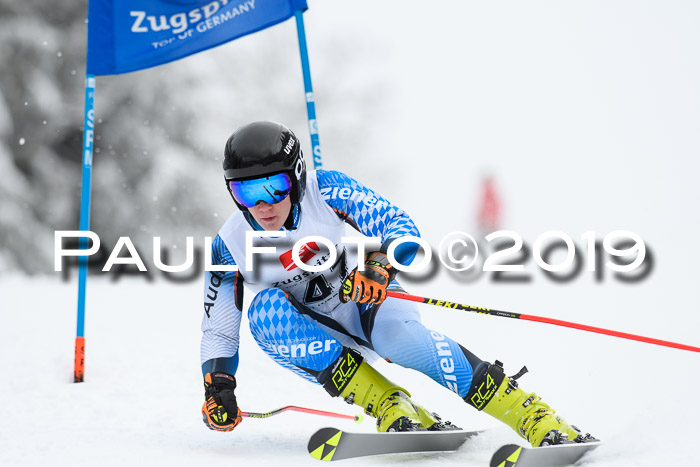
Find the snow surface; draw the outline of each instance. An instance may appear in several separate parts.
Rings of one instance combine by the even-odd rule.
[[[199,365],[200,283],[186,285],[148,284],[138,279],[116,282],[96,278],[89,281],[86,337],[86,383],[71,383],[74,321],[75,282],[62,283],[45,279],[14,278],[2,280],[4,302],[0,332],[0,366],[4,375],[0,387],[3,406],[0,422],[0,464],[5,465],[199,465],[205,464],[312,465],[315,461],[305,452],[308,436],[323,425],[370,432],[375,428],[369,417],[362,424],[288,412],[264,420],[246,419],[233,433],[214,433],[202,424],[199,413],[203,399]],[[448,333],[485,359],[500,358],[511,374],[526,364],[531,372],[520,380],[523,388],[536,391],[570,421],[606,440],[606,444],[589,456],[586,466],[644,466],[681,465],[695,453],[691,443],[698,433],[697,422],[700,413],[692,393],[699,383],[697,354],[543,325],[424,307],[423,318],[429,327]],[[455,453],[396,455],[342,462],[346,465],[487,465],[489,456],[500,444],[519,440],[515,434],[483,413],[479,414],[451,393],[416,372],[378,362],[386,375],[409,388],[416,400],[462,427],[487,431]],[[265,412],[288,404],[352,414],[360,411],[350,406],[277,366],[263,354],[243,327],[237,396],[243,410]],[[606,304],[612,286],[574,300],[561,299],[567,313],[557,313],[547,287],[534,287],[514,310],[576,318],[583,321],[697,344],[697,320],[676,320],[674,326],[661,326],[653,314],[630,324]],[[469,294],[450,294],[457,300]]]
[[[569,283],[555,284],[528,260],[525,267],[533,280],[526,284],[499,284],[484,276],[474,281],[460,281],[442,269],[428,282],[406,284],[410,292],[480,306],[561,319],[700,346],[700,292],[697,201],[700,197],[697,129],[700,125],[700,64],[697,53],[699,9],[697,2],[455,2],[426,2],[314,1],[305,15],[324,156],[327,168],[345,170],[409,212],[433,246],[451,230],[474,231],[481,175],[493,173],[503,204],[502,227],[518,232],[530,246],[542,232],[559,228],[581,245],[580,234],[593,229],[598,238],[615,229],[629,229],[641,235],[655,255],[654,270],[644,282],[623,283],[607,270],[599,283],[585,270]],[[375,428],[369,419],[361,425],[288,412],[265,420],[247,420],[231,434],[212,433],[199,420],[203,396],[199,362],[200,282],[175,285],[163,280],[88,278],[86,337],[86,383],[71,383],[75,328],[76,280],[0,275],[0,465],[262,465],[314,465],[306,450],[307,437],[318,427],[331,425],[370,432]],[[520,381],[523,388],[537,392],[568,420],[607,442],[586,459],[586,466],[649,466],[686,465],[694,460],[700,410],[695,393],[700,384],[700,358],[697,354],[541,324],[485,316],[423,306],[422,315],[427,327],[446,333],[485,360],[503,360],[510,375],[526,364],[531,371]],[[381,371],[410,390],[417,401],[465,428],[487,431],[455,453],[405,455],[344,462],[340,465],[397,465],[484,466],[498,445],[519,440],[515,434],[420,374],[382,362]],[[254,344],[243,322],[238,397],[243,410],[265,412],[289,404],[354,414],[359,411],[275,365]],[[191,64],[218,63],[233,46],[255,52],[255,35],[167,67],[175,74]],[[201,104],[216,114],[218,91],[213,87],[202,90]],[[211,208],[222,220],[233,207],[222,191],[222,205]],[[289,21],[269,33],[294,38],[294,25]],[[326,59],[331,56],[352,55],[352,69]],[[224,141],[230,120],[219,118],[227,130],[199,136]],[[190,169],[218,175],[218,161]],[[323,103],[332,99],[343,112],[324,112]],[[250,76],[238,85],[262,94]],[[36,247],[52,249],[53,238],[41,238]],[[297,47],[291,38],[284,44],[293,58]],[[348,37],[346,48],[337,51],[338,37]],[[255,115],[287,121],[288,115]],[[358,138],[364,151],[354,154]],[[221,190],[217,177],[210,189]]]

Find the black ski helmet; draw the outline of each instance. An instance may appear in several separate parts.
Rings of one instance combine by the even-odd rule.
[[[296,205],[302,201],[305,192],[306,178],[306,168],[299,140],[290,129],[279,123],[267,121],[260,121],[251,123],[236,129],[229,138],[225,146],[223,166],[226,185],[234,201],[241,210],[247,211],[247,208],[238,203],[230,189],[229,182],[233,180],[244,180],[258,178],[279,173],[285,173],[289,176],[291,183],[291,202]]]

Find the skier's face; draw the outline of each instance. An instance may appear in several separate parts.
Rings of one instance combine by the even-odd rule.
[[[290,212],[291,206],[291,197],[287,196],[285,199],[278,203],[274,204],[269,204],[261,201],[256,205],[249,208],[249,212],[258,223],[262,227],[267,231],[277,231],[281,229]]]

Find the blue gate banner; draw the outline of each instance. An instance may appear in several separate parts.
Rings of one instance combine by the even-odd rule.
[[[188,56],[282,22],[294,15],[294,11],[307,9],[306,0],[88,0],[88,33],[87,74],[104,75],[125,73],[159,65]]]

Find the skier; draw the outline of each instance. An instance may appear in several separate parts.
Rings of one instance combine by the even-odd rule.
[[[409,392],[377,372],[370,364],[370,357],[377,355],[393,363],[422,372],[463,399],[468,404],[504,422],[534,446],[591,439],[559,417],[541,398],[518,387],[517,376],[507,377],[500,362],[489,363],[480,359],[454,340],[421,324],[416,304],[386,296],[386,290],[402,290],[395,280],[397,272],[386,256],[392,242],[404,236],[420,236],[416,226],[405,212],[342,172],[317,170],[307,173],[299,141],[286,126],[272,122],[255,122],[237,129],[226,142],[223,164],[226,186],[239,210],[230,216],[212,243],[212,266],[239,266],[237,271],[206,271],[201,352],[205,391],[202,419],[211,430],[232,431],[242,420],[235,395],[240,325],[243,309],[243,284],[256,293],[248,309],[251,333],[258,344],[274,361],[305,379],[322,386],[330,395],[358,405],[375,418],[378,432],[459,429],[412,401]],[[341,241],[347,223],[366,236],[381,238],[381,247],[364,255],[358,268],[358,256]],[[306,271],[293,262],[292,246],[307,235],[328,238],[334,252],[312,240],[299,248],[298,258],[311,267],[329,266],[321,271]],[[395,248],[394,257],[402,264],[410,264],[419,245],[407,241]],[[269,252],[247,255],[246,249],[267,247]]]

